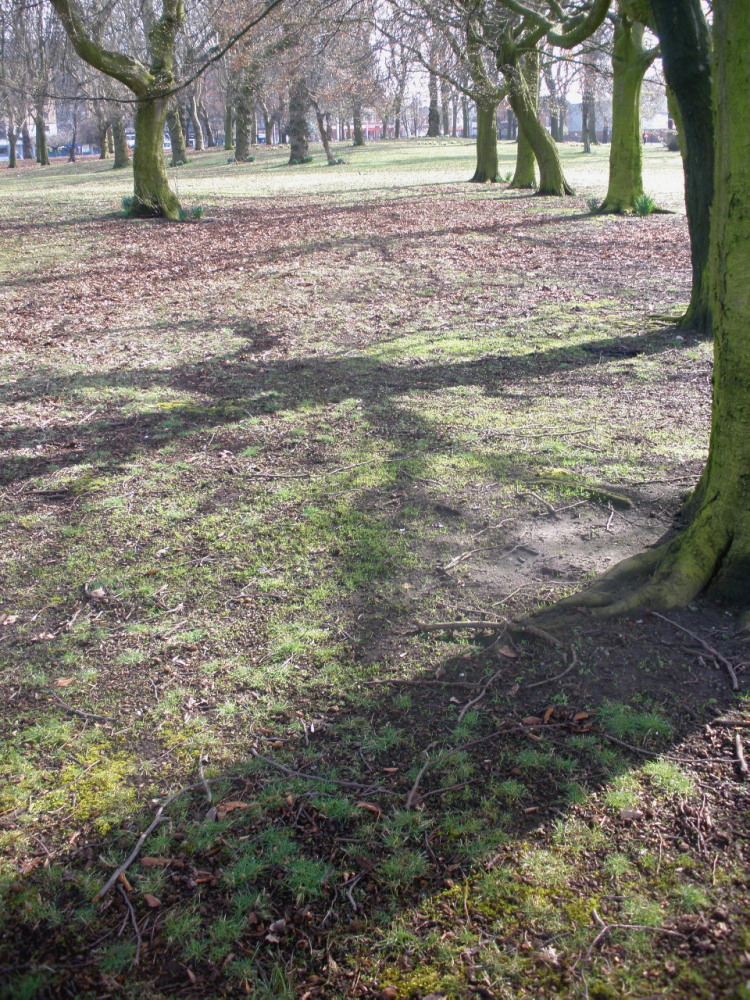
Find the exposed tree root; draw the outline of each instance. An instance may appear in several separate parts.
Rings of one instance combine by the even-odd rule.
[[[703,592],[709,590],[716,596],[724,598],[740,611],[740,622],[743,627],[750,627],[750,562],[742,550],[742,543],[721,527],[722,523],[711,503],[705,503],[690,525],[670,541],[618,563],[585,591],[563,600],[533,618],[548,628],[571,623],[572,612],[586,609],[596,618],[616,617],[647,609],[668,610],[685,606]]]

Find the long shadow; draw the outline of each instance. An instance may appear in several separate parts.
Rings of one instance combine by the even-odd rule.
[[[100,374],[58,375],[54,369],[10,382],[0,390],[0,404],[22,403],[46,396],[64,397],[83,389],[166,389],[205,394],[215,401],[209,405],[188,403],[170,407],[168,413],[156,408],[130,416],[109,416],[78,425],[33,429],[7,425],[0,437],[0,445],[13,452],[43,444],[49,453],[42,457],[12,456],[0,475],[0,482],[10,485],[53,466],[63,467],[88,461],[93,454],[109,453],[116,464],[137,453],[153,451],[183,434],[274,411],[295,410],[302,402],[333,403],[350,398],[360,399],[374,421],[400,398],[414,392],[429,392],[464,386],[479,387],[487,396],[501,399],[506,391],[530,380],[553,375],[559,380],[599,364],[602,357],[613,355],[613,342],[607,337],[568,347],[557,347],[522,357],[503,355],[455,363],[423,364],[408,367],[384,363],[368,358],[320,358],[309,356],[258,364],[241,351],[198,363],[134,370],[125,367]],[[632,340],[633,350],[651,355],[675,347],[667,332],[655,331]]]

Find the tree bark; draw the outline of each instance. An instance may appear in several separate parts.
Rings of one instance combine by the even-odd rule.
[[[496,116],[497,102],[477,105],[476,170],[470,181],[474,183],[497,182],[499,173],[499,166],[497,142],[497,129]]]
[[[289,164],[300,163],[308,156],[308,116],[310,105],[310,99],[308,89],[304,78],[300,77],[294,83],[291,89],[289,105],[290,119],[289,133],[290,141],[290,155]]]
[[[136,141],[133,159],[134,181],[134,201],[131,210],[132,215],[147,217],[164,217],[178,220],[180,213],[179,201],[169,187],[163,151],[164,132],[168,102],[164,99],[153,99],[140,103],[137,107],[135,119]]]
[[[606,196],[598,211],[602,213],[621,213],[633,210],[636,199],[643,195],[642,162],[642,139],[640,125],[640,100],[642,83],[645,73],[656,57],[656,50],[647,50],[643,43],[645,26],[621,14],[616,23],[612,58],[613,70],[612,131],[609,165],[609,182]]]
[[[22,159],[33,159],[33,149],[27,121],[24,121],[21,128],[22,150]]]
[[[235,149],[235,162],[245,162],[250,154],[250,130],[249,126],[250,110],[250,102],[245,80],[242,79],[238,88],[234,107],[236,128]]]
[[[356,147],[365,145],[365,141],[363,129],[362,112],[362,106],[361,102],[357,97],[353,104],[353,145]]]
[[[515,170],[509,186],[513,189],[533,189],[537,187],[536,168],[536,159],[532,148],[522,128],[518,129]]]
[[[109,159],[108,136],[110,127],[110,123],[107,121],[102,121],[99,125],[99,137],[100,150],[99,159]]]
[[[197,102],[196,108],[203,132],[205,146],[212,147],[215,145],[215,141],[213,132],[205,105],[202,100]]]
[[[17,164],[17,152],[16,148],[18,133],[11,118],[8,124],[7,131],[7,136],[9,147],[8,169],[16,168]]]
[[[45,119],[44,102],[42,101],[37,103],[35,111],[36,151],[36,160],[42,166],[50,165],[45,124]]]
[[[170,137],[171,153],[171,164],[173,167],[186,162],[187,158],[187,152],[184,132],[176,98],[171,98],[169,102],[166,118],[167,129]]]
[[[714,192],[714,139],[711,109],[711,36],[699,0],[651,0],[656,29],[661,44],[665,77],[679,107],[683,126],[681,144],[684,165],[686,206],[691,245],[692,289],[689,308],[680,325],[710,336],[711,326],[708,256],[711,205]]]
[[[224,148],[227,152],[233,150],[234,146],[233,132],[234,128],[234,109],[232,103],[231,98],[228,94],[225,107],[224,122]]]
[[[193,147],[196,152],[203,151],[204,147],[204,137],[202,128],[198,113],[196,97],[193,93],[188,99],[187,104],[187,110],[193,130]]]
[[[114,158],[113,169],[122,169],[130,165],[130,157],[124,125],[123,121],[120,115],[116,115],[112,123],[112,133],[114,145]]]
[[[446,80],[440,79],[440,86],[441,120],[442,134],[447,137],[450,133],[450,95],[449,86]]]
[[[429,92],[429,100],[428,123],[427,136],[432,138],[440,136],[440,118],[438,102],[438,78],[434,73],[430,73],[428,86]]]
[[[462,120],[462,134],[463,138],[470,138],[470,110],[469,97],[463,96],[461,100]]]

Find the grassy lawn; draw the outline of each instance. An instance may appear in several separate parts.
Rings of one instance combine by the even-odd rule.
[[[710,722],[743,711],[725,673],[693,636],[717,646],[742,677],[743,650],[727,610],[703,604],[671,617],[600,623],[581,614],[580,628],[552,640],[513,629],[514,618],[575,591],[594,575],[665,534],[706,459],[712,348],[675,329],[689,295],[690,268],[679,155],[645,148],[645,187],[669,213],[644,218],[591,216],[585,199],[605,194],[608,149],[561,148],[577,196],[563,201],[466,183],[474,164],[471,144],[441,139],[337,149],[346,165],[286,167],[287,152],[258,148],[255,163],[232,164],[223,151],[200,154],[169,173],[185,207],[201,206],[202,219],[180,224],[127,221],[119,211],[133,178],[97,160],[0,174],[0,272],[5,314],[0,361],[0,674],[5,705],[0,729],[0,997],[340,997],[344,998],[739,997],[747,992],[747,796],[733,769],[733,731]],[[512,170],[514,145],[501,142],[501,172]],[[137,856],[103,897],[98,894],[137,847]]]

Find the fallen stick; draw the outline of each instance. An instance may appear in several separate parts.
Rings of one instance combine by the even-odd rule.
[[[406,800],[405,807],[406,811],[412,809],[414,798],[416,797],[419,784],[423,775],[431,763],[431,760],[428,758],[420,769],[411,788]]]
[[[142,943],[142,938],[133,906],[125,890],[122,885],[118,885],[118,890],[126,905],[136,937],[136,953],[133,962],[133,966],[139,965]]]
[[[735,752],[737,764],[737,768],[743,780],[746,780],[748,776],[748,766],[744,752],[740,733],[738,731],[735,735],[734,745],[735,743]]]
[[[474,706],[480,702],[485,696],[490,687],[500,675],[504,672],[504,667],[497,671],[489,678],[475,698],[466,703],[458,715],[457,722],[461,722],[466,713]]]
[[[351,788],[360,791],[364,789],[368,789],[375,792],[387,792],[387,790],[378,788],[372,789],[372,786],[359,782],[355,782],[306,773],[289,768],[261,754],[253,747],[251,751],[252,756],[277,769],[291,777],[331,784],[338,785],[342,787]]]
[[[429,624],[423,623],[418,623],[416,628],[403,634],[408,635],[415,635],[423,632],[446,631],[450,631],[464,629],[468,629],[490,631],[495,631],[503,629],[507,627],[507,622],[499,622],[475,621],[471,620],[469,621],[448,621]]]
[[[717,650],[711,645],[695,633],[674,621],[657,612],[653,611],[650,614],[668,623],[674,627],[688,635],[700,644],[702,648],[722,664],[725,668],[731,680],[733,691],[739,690],[739,685],[736,673],[733,664]]]
[[[366,686],[395,685],[404,685],[419,686],[423,685],[434,686],[449,686],[470,689],[476,689],[481,687],[480,683],[465,682],[452,680],[426,679],[413,679],[394,678],[390,679],[380,679],[361,682]]]
[[[68,712],[78,717],[88,720],[111,722],[116,721],[111,717],[101,715],[80,710],[62,701],[54,692],[50,692],[51,696],[58,704],[61,707]]]

